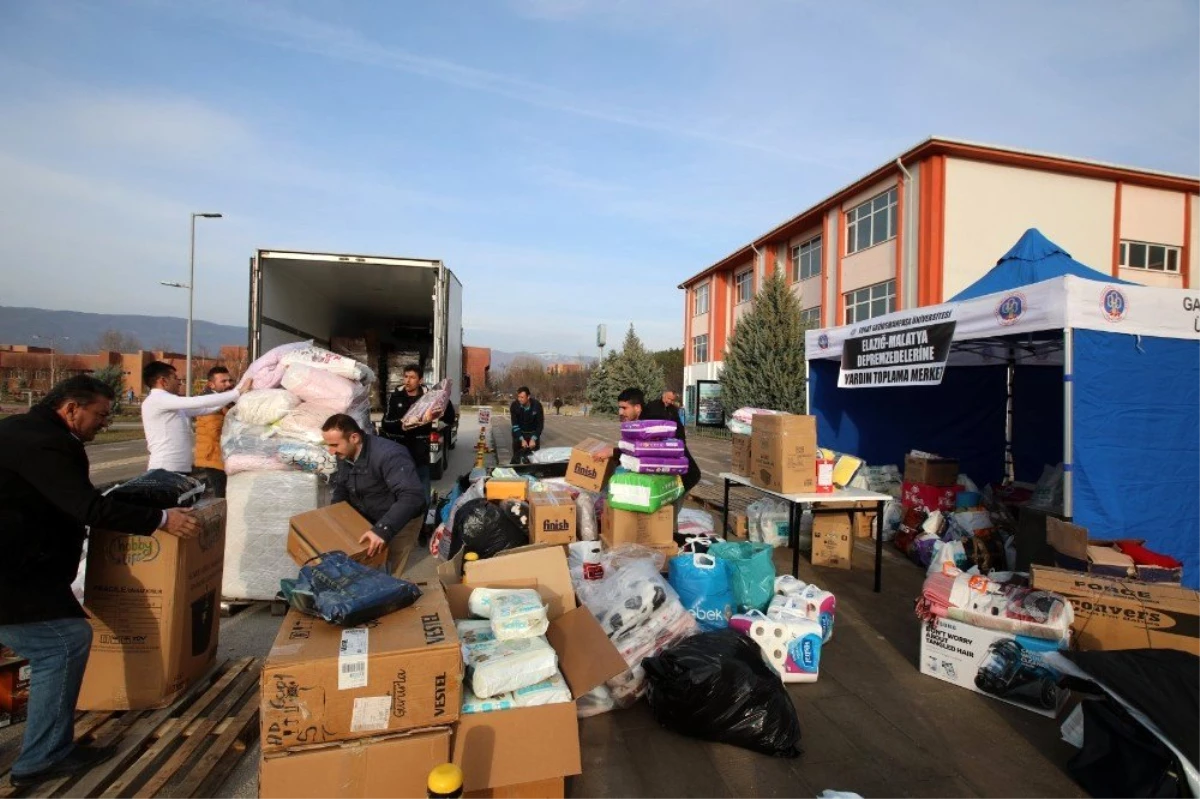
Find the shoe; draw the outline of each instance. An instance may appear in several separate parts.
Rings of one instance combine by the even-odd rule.
[[[42,770],[26,775],[10,774],[9,780],[13,788],[26,788],[47,780],[70,775],[90,769],[112,758],[117,752],[117,746],[98,747],[82,745],[76,747],[65,757],[56,763]]]

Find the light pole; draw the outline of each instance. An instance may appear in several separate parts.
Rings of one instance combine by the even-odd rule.
[[[188,316],[186,338],[186,383],[185,396],[192,396],[192,355],[194,288],[195,235],[196,221],[197,217],[212,219],[222,218],[223,214],[211,212],[193,212],[190,216],[190,245],[189,268],[189,284],[159,281],[164,286],[183,288],[187,288],[189,293]]]

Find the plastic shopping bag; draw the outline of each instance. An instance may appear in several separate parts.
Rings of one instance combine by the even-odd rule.
[[[728,561],[717,559],[707,554],[683,554],[669,560],[669,582],[679,595],[680,601],[696,620],[698,627],[704,631],[721,629],[728,625],[728,621],[734,610],[734,599],[730,578]]]
[[[731,584],[738,612],[745,612],[752,609],[763,611],[767,608],[774,592],[774,583],[776,575],[772,554],[773,549],[770,544],[750,542],[720,542],[710,547],[709,554],[728,562],[731,568]]]

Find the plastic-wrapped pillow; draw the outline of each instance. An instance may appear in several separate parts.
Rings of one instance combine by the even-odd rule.
[[[240,397],[236,404],[239,419],[248,424],[265,426],[270,425],[282,418],[286,413],[300,404],[300,399],[286,389],[268,389],[248,392]]]
[[[353,380],[340,377],[335,373],[304,364],[298,363],[288,367],[283,377],[283,386],[305,402],[310,402],[331,409],[331,413],[345,413],[368,391],[363,385]]]

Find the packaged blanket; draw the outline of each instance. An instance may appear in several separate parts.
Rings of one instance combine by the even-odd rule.
[[[639,457],[622,454],[620,458],[620,463],[623,468],[639,474],[654,474],[683,475],[687,473],[689,466],[686,457]]]
[[[353,405],[361,401],[367,391],[364,385],[355,381],[343,378],[335,373],[300,363],[289,366],[283,377],[283,386],[305,402],[321,406],[330,410],[330,414],[348,412]]]
[[[669,420],[636,420],[638,421],[622,422],[621,427],[621,435],[623,440],[632,441],[663,440],[673,438],[677,431],[677,423]]]
[[[624,453],[637,457],[661,457],[673,455],[683,456],[685,449],[683,441],[676,438],[668,438],[656,440],[636,441],[621,440],[618,444],[618,448]]]
[[[282,418],[286,413],[300,404],[300,399],[286,389],[268,389],[249,392],[239,397],[236,404],[239,419],[248,424],[265,426],[270,425]]]
[[[306,346],[284,353],[279,362],[289,369],[298,365],[316,368],[349,381],[361,381],[370,376],[373,383],[374,375],[365,365],[359,363],[353,359],[316,346]]]
[[[449,377],[430,390],[425,392],[407,411],[401,421],[404,429],[419,427],[441,417],[449,402],[452,388],[452,381]]]
[[[666,504],[672,503],[682,495],[683,487],[680,478],[674,475],[639,474],[622,469],[618,469],[610,480],[608,490],[608,504],[614,508],[636,512],[653,513]]]
[[[285,413],[272,427],[273,432],[279,436],[324,447],[322,428],[329,417],[341,411],[311,402],[303,402]]]
[[[259,357],[247,368],[244,378],[249,379],[253,390],[273,389],[280,386],[287,367],[282,362],[282,358],[291,352],[305,349],[313,346],[312,340],[281,345],[270,350]]]
[[[548,679],[557,673],[557,654],[543,636],[504,641],[496,640],[481,642],[465,648],[465,656],[471,687],[477,696],[486,699],[527,687]]]

